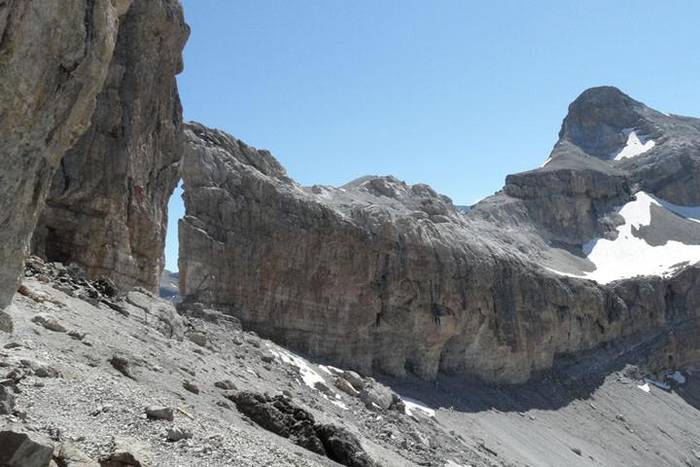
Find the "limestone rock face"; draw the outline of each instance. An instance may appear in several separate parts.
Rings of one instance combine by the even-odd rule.
[[[98,97],[96,110],[87,131],[65,155],[53,179],[47,203],[34,238],[34,251],[51,260],[82,265],[90,277],[108,277],[124,288],[138,285],[156,291],[162,269],[168,200],[177,182],[182,149],[182,111],[177,89],[176,76],[182,69],[182,51],[189,34],[180,2],[176,0],[134,0],[120,22],[116,46],[105,85]]]
[[[186,214],[180,225],[180,278],[183,295],[228,311],[258,333],[303,352],[322,357],[341,367],[352,368],[366,374],[378,371],[400,376],[409,371],[429,380],[440,371],[473,376],[496,382],[521,382],[551,367],[557,355],[575,353],[635,333],[665,329],[681,317],[669,313],[665,301],[647,312],[639,312],[646,302],[633,293],[618,294],[615,289],[588,281],[552,276],[495,233],[494,224],[456,209],[449,200],[423,185],[410,186],[392,177],[366,177],[339,188],[315,186],[307,189],[293,182],[268,152],[255,150],[225,133],[194,124],[186,132],[188,143],[183,162]],[[615,179],[590,182],[599,185],[600,198],[628,194],[623,181]],[[578,183],[572,178],[559,180],[560,191],[576,192]]]
[[[584,169],[563,168],[559,170],[534,171],[507,176],[504,193],[522,201],[527,212],[527,219],[546,229],[550,239],[563,243],[577,245],[597,236],[605,236],[609,229],[609,224],[602,223],[602,215],[609,212],[616,206],[623,204],[631,198],[631,191],[627,179],[623,174],[612,171],[601,171],[594,168]]]
[[[95,106],[95,99],[106,79],[116,40],[120,14],[129,2],[104,0],[67,0],[59,2],[46,2],[38,0],[12,0],[0,2],[0,123],[1,157],[4,162],[0,180],[0,308],[7,306],[15,290],[29,242],[47,193],[52,176],[63,155],[88,128]]]

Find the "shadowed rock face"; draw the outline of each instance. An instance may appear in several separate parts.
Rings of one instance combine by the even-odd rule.
[[[88,130],[67,153],[53,179],[50,192],[34,238],[34,252],[51,260],[79,263],[91,277],[110,277],[121,287],[142,286],[155,291],[163,265],[163,254],[167,216],[167,202],[176,184],[182,151],[182,113],[175,76],[182,70],[182,50],[189,34],[180,3],[176,0],[135,0],[121,21],[115,53],[110,65],[107,81],[97,99],[97,107]]]
[[[507,241],[507,235],[494,235],[495,226],[478,215],[466,215],[425,185],[407,185],[392,177],[364,177],[341,188],[321,187],[303,188],[290,179],[267,151],[258,151],[223,133],[194,124],[186,131],[188,143],[183,162],[186,214],[180,225],[180,277],[182,294],[230,311],[256,332],[294,348],[365,373],[382,372],[402,376],[407,370],[429,380],[440,371],[473,376],[496,382],[523,382],[536,373],[551,368],[556,355],[575,353],[634,333],[666,329],[681,316],[670,312],[665,300],[648,306],[645,296],[624,290],[625,294],[593,282],[552,276]],[[651,288],[660,294],[674,283],[652,278],[649,286],[642,279],[635,288]],[[623,182],[603,182],[599,191],[606,194],[610,185],[613,192],[628,196]],[[584,194],[570,178],[561,185]]]
[[[52,176],[63,154],[87,130],[95,105],[95,97],[102,88],[106,77],[116,41],[119,19],[129,1],[114,2],[107,0],[69,0],[58,2],[44,2],[37,0],[12,0],[0,2],[0,139],[2,143],[0,151],[3,167],[0,177],[0,308],[7,306],[18,285],[18,280],[31,235],[44,202]]]

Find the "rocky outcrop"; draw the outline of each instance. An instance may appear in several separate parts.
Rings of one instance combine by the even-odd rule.
[[[613,87],[599,87],[587,90],[570,105],[568,114],[563,123],[558,144],[549,158],[553,161],[560,159],[571,159],[573,147],[587,156],[598,159],[628,175],[631,184],[646,192],[653,193],[668,201],[682,205],[700,205],[700,119],[661,113],[635,100]],[[636,136],[654,144],[640,154],[632,157],[622,158],[614,157],[626,145],[632,130]]]
[[[224,310],[240,318],[244,325],[271,339],[366,374],[378,371],[400,376],[409,371],[429,380],[440,371],[473,376],[496,382],[523,382],[538,372],[549,369],[557,355],[575,353],[644,330],[662,329],[678,319],[675,315],[667,315],[666,304],[642,313],[636,302],[594,282],[552,276],[499,236],[478,216],[466,215],[425,185],[409,186],[391,177],[365,177],[341,188],[323,187],[304,188],[289,179],[268,152],[258,151],[219,131],[193,124],[187,132],[189,142],[183,163],[186,215],[180,225],[180,277],[182,294]],[[609,185],[626,197],[625,184],[605,183],[599,191],[607,194]],[[570,180],[565,180],[564,187],[577,186]]]
[[[610,231],[612,226],[606,217],[613,209],[629,200],[631,196],[631,191],[626,177],[622,173],[611,170],[606,171],[593,168],[583,169],[567,167],[555,169],[527,172],[508,176],[504,190],[505,195],[522,200],[526,213],[525,218],[544,229],[542,233],[549,240],[571,245],[580,245],[595,237],[605,237]]]
[[[49,188],[51,178],[62,156],[88,128],[95,106],[95,98],[104,85],[116,40],[120,14],[124,14],[130,0],[69,0],[58,2],[42,2],[38,0],[11,0],[0,2],[0,135],[3,144],[0,153],[4,166],[0,179],[0,302],[0,308],[7,306],[16,288],[30,239]]]
[[[162,269],[168,200],[177,182],[182,149],[182,113],[175,76],[182,70],[182,51],[189,34],[180,2],[176,0],[135,0],[120,23],[115,52],[110,64],[108,78],[97,99],[97,107],[88,130],[67,153],[53,179],[49,196],[34,239],[34,252],[51,260],[82,265],[91,278],[108,277],[124,288],[138,285],[156,291]]]
[[[320,455],[325,456],[342,465],[350,467],[372,467],[377,465],[365,452],[356,436],[343,427],[330,424],[318,424],[311,413],[294,404],[287,398],[283,396],[270,397],[264,394],[248,392],[241,392],[231,396],[231,400],[235,403],[239,411],[247,416],[260,426],[278,435],[289,439],[296,444]]]
[[[662,119],[664,115],[631,98],[615,87],[605,86],[587,89],[569,106],[568,114],[563,122],[559,137],[560,141],[569,141],[589,155],[608,161],[616,151],[625,146],[628,138],[624,131],[633,128],[652,139],[658,138],[661,134],[661,129],[655,122]]]

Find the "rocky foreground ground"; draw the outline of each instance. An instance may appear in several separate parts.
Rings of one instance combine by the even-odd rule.
[[[412,379],[378,381],[347,371],[315,363],[244,330],[237,320],[195,304],[174,305],[140,289],[119,295],[108,281],[88,282],[77,268],[30,258],[23,283],[10,311],[14,321],[13,333],[0,335],[0,465],[30,467],[47,465],[50,459],[58,466],[151,466],[308,465],[393,466],[416,465],[444,466],[609,465],[700,465],[700,387],[691,368],[664,375],[641,375],[633,366],[593,373],[584,358],[539,381],[519,386],[488,386],[477,382],[442,378],[431,384]]]

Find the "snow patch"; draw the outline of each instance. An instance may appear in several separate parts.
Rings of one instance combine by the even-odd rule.
[[[649,378],[645,378],[644,380],[646,384],[651,384],[657,387],[666,391],[670,391],[671,390],[671,386],[665,383],[654,380]]]
[[[700,245],[689,245],[676,241],[669,241],[664,245],[652,246],[643,239],[633,235],[632,229],[647,226],[651,223],[651,205],[664,206],[657,199],[644,192],[638,192],[635,200],[626,204],[618,211],[625,221],[623,225],[618,227],[618,236],[615,240],[601,239],[595,239],[583,246],[583,252],[596,267],[595,271],[585,274],[584,277],[602,283],[606,283],[621,279],[644,275],[653,275],[660,276],[672,273],[680,263],[694,263],[700,261]]]
[[[627,129],[622,131],[627,134],[627,141],[625,146],[617,153],[613,155],[614,160],[619,160],[636,157],[645,153],[654,148],[656,144],[652,139],[645,142],[642,142],[634,129]]]
[[[456,462],[452,460],[447,460],[445,464],[444,463],[444,467],[472,467],[468,465],[459,464]]]
[[[549,271],[558,275],[569,277],[580,278],[584,278],[586,277],[582,274],[577,274],[569,273],[557,270],[549,267],[543,266],[544,268],[545,269]]]
[[[681,384],[681,385],[686,383],[686,377],[679,371],[672,372],[674,373],[668,375],[669,378],[677,382],[675,383]]]
[[[312,368],[310,363],[302,357],[280,348],[272,348],[270,345],[270,352],[282,361],[287,364],[298,368],[299,373],[305,385],[313,389],[317,389],[315,385],[319,383],[326,385],[325,379],[317,372]]]
[[[664,375],[664,382],[658,381],[651,378],[644,378],[644,384],[639,386],[638,387],[646,392],[650,392],[650,388],[649,384],[653,385],[657,387],[666,391],[672,390],[672,386],[666,382],[672,380],[676,383],[680,385],[685,384],[687,381],[686,377],[679,371],[677,370],[673,372],[669,372]]]
[[[417,400],[401,396],[400,396],[405,406],[405,411],[406,415],[412,416],[415,409],[421,411],[430,417],[435,417],[435,410],[429,407],[425,404]]]
[[[319,368],[324,372],[332,376],[336,376],[344,373],[344,370],[328,365],[319,365]]]
[[[335,405],[344,410],[348,410],[348,409],[347,405],[340,401],[334,400],[330,402]]]

